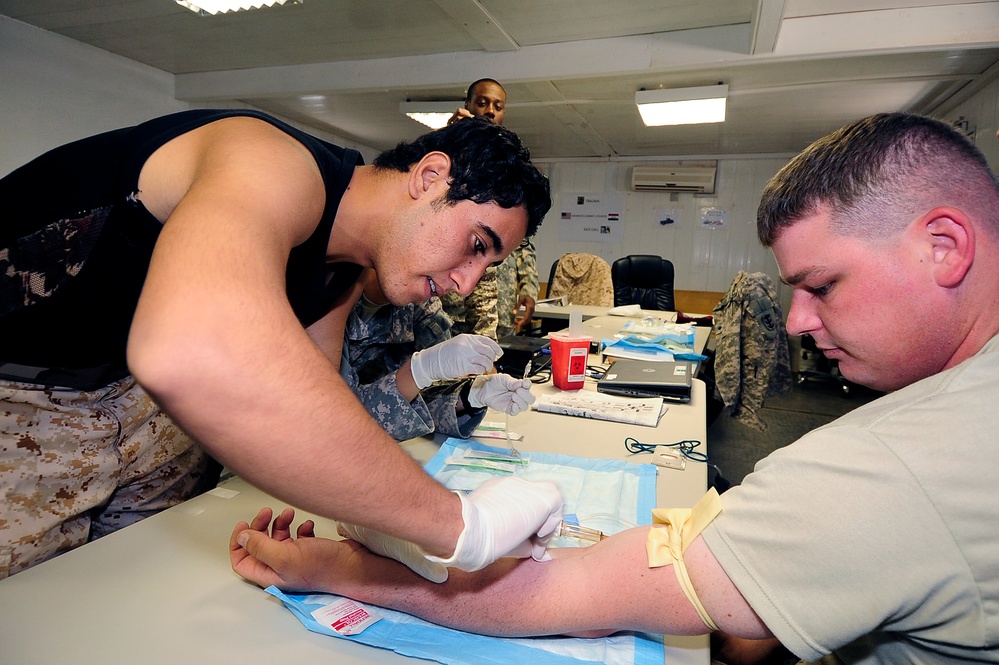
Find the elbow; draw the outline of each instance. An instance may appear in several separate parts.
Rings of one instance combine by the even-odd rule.
[[[205,360],[213,355],[205,352],[207,345],[186,333],[175,329],[171,331],[163,330],[149,334],[133,329],[128,342],[126,356],[129,370],[139,385],[162,407],[169,412],[183,401],[196,400],[198,391],[211,385],[212,365]]]
[[[129,370],[139,385],[164,407],[171,397],[180,391],[180,386],[185,382],[184,376],[186,363],[182,360],[180,352],[167,344],[146,340],[140,343],[130,339],[128,344],[126,357]]]

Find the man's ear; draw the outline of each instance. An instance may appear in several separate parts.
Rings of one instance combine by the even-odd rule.
[[[444,153],[435,151],[427,154],[409,170],[409,185],[410,195],[415,199],[422,198],[425,194],[433,189],[435,185],[447,185],[450,175],[451,159]]]
[[[948,288],[956,286],[962,281],[973,263],[975,250],[975,229],[967,214],[958,209],[950,207],[937,207],[922,217],[922,224],[930,243],[932,268],[934,279],[938,285]]]

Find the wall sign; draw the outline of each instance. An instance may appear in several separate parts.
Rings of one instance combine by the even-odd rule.
[[[725,209],[710,207],[700,208],[699,213],[701,226],[705,228],[722,228],[727,226],[728,222],[728,211]]]
[[[558,195],[560,212],[559,229],[559,240],[566,242],[578,241],[616,243],[621,242],[623,236],[622,227],[625,198],[623,193],[563,193]]]

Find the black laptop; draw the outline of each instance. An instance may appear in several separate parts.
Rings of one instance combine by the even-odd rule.
[[[666,361],[662,362],[630,359],[619,359],[610,366],[603,378],[597,381],[597,391],[608,394],[635,397],[661,397],[666,401],[685,403],[690,401],[693,369],[692,363],[684,361]]]

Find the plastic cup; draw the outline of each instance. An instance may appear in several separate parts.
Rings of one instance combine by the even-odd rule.
[[[583,388],[585,377],[585,371],[589,353],[591,337],[583,335],[573,335],[569,333],[550,333],[550,345],[552,360],[552,379],[555,386],[563,390],[577,390]]]

